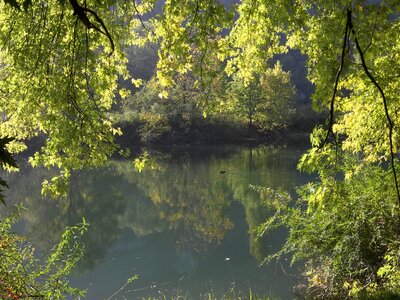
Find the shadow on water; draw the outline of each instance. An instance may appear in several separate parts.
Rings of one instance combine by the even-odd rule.
[[[254,230],[268,215],[267,209],[260,204],[260,194],[249,188],[250,184],[284,189],[293,193],[296,186],[308,180],[296,171],[296,164],[302,150],[259,146],[254,148],[244,147],[196,147],[172,148],[152,158],[158,163],[140,172],[136,171],[132,161],[111,161],[107,167],[91,170],[87,170],[74,174],[67,199],[55,200],[40,197],[40,184],[42,180],[50,175],[48,170],[23,168],[19,174],[9,174],[7,179],[11,187],[20,187],[9,191],[8,198],[22,202],[27,209],[22,212],[21,231],[29,237],[42,252],[56,243],[65,227],[80,222],[83,216],[91,224],[85,239],[86,253],[71,281],[80,287],[88,288],[88,299],[103,299],[111,295],[133,275],[138,274],[140,278],[119,294],[128,299],[152,295],[158,297],[160,291],[166,295],[182,294],[195,298],[208,292],[222,293],[234,285],[237,290],[246,293],[251,289],[255,293],[276,295],[284,299],[289,298],[295,280],[286,274],[297,270],[289,269],[287,262],[259,267],[259,262],[268,254],[279,248],[285,237],[283,229],[255,242]]]

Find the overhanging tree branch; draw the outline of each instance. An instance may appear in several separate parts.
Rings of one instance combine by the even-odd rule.
[[[358,52],[360,56],[362,66],[364,71],[366,75],[378,90],[382,98],[383,102],[384,109],[388,125],[389,125],[389,139],[391,162],[391,166],[395,184],[398,202],[400,206],[400,191],[398,182],[397,177],[397,173],[395,165],[395,159],[393,141],[393,135],[394,123],[390,116],[388,108],[387,100],[384,92],[382,88],[370,72],[366,64],[365,57],[364,58],[365,51],[362,51],[356,35],[356,32],[352,23],[352,17],[351,12],[352,11],[348,10],[348,16],[349,28],[354,38],[355,45]]]
[[[110,54],[112,54],[113,53],[115,48],[113,40],[107,28],[102,20],[95,11],[92,10],[86,7],[81,6],[77,1],[78,0],[68,0],[71,5],[74,11],[74,15],[76,15],[81,22],[88,28],[86,29],[93,29],[106,36],[108,39],[110,43],[112,50]],[[89,20],[89,18],[87,14],[89,14],[93,16],[100,25],[100,27],[96,26],[93,22]]]
[[[319,148],[323,148],[327,142],[330,134],[332,134],[334,138],[335,142],[336,141],[336,137],[333,131],[334,114],[334,110],[335,98],[337,93],[340,76],[343,70],[344,62],[345,57],[346,47],[348,44],[348,38],[350,33],[351,15],[349,18],[349,14],[347,14],[347,18],[344,37],[343,38],[343,44],[342,48],[340,66],[336,75],[334,89],[330,103],[330,113],[329,111],[330,116],[329,120],[328,129],[326,136],[323,142]]]

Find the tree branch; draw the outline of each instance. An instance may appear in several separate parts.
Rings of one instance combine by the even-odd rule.
[[[340,66],[336,75],[335,83],[333,92],[332,97],[330,103],[330,113],[329,111],[330,116],[328,128],[328,131],[324,140],[320,147],[321,148],[323,148],[327,142],[330,134],[332,134],[336,142],[336,137],[333,131],[334,113],[334,107],[335,99],[337,92],[340,76],[343,70],[344,62],[345,57],[346,47],[348,43],[349,32],[351,21],[351,15],[347,14],[347,18],[344,37],[343,38],[343,43],[341,57]]]
[[[109,40],[112,50],[110,54],[110,55],[114,52],[115,46],[112,38],[107,28],[102,20],[95,11],[92,10],[88,8],[82,6],[76,1],[78,0],[68,0],[71,5],[74,11],[74,15],[76,15],[81,22],[89,29],[93,29],[106,36]],[[94,24],[90,21],[88,16],[87,13],[91,14],[96,20],[100,25],[100,28]]]
[[[365,51],[362,50],[358,41],[354,27],[352,23],[351,11],[348,9],[348,14],[349,28],[354,38],[356,48],[360,56],[362,66],[364,71],[366,75],[378,90],[382,98],[383,102],[384,109],[388,125],[389,125],[389,142],[390,146],[391,166],[395,184],[398,202],[400,207],[400,190],[397,178],[397,172],[395,166],[395,158],[393,142],[393,135],[394,123],[390,116],[388,108],[387,101],[386,97],[382,88],[375,79],[370,72],[366,64],[365,57],[364,58]]]

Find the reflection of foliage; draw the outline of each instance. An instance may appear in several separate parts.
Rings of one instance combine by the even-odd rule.
[[[10,191],[11,198],[23,200],[28,210],[22,212],[22,218],[27,224],[25,233],[38,243],[40,250],[47,249],[57,241],[64,227],[76,223],[83,215],[92,226],[84,241],[88,253],[80,264],[80,270],[86,269],[102,261],[107,247],[120,237],[122,230],[128,228],[138,236],[171,230],[176,240],[175,244],[184,249],[190,247],[202,251],[221,241],[233,225],[226,215],[232,200],[238,201],[245,207],[246,219],[252,236],[253,229],[267,216],[265,210],[260,206],[259,195],[248,188],[250,184],[258,185],[267,183],[273,187],[290,188],[294,178],[292,173],[281,173],[283,169],[293,169],[296,156],[289,154],[293,152],[266,147],[234,149],[221,147],[212,149],[198,147],[189,152],[186,147],[172,149],[166,154],[159,152],[149,152],[143,155],[144,167],[139,173],[131,161],[113,161],[105,168],[83,171],[73,175],[68,198],[58,201],[42,197],[40,193],[40,182],[48,175],[45,169],[23,169],[22,174],[11,174],[7,178],[11,184],[21,186],[19,190]],[[264,244],[256,244],[251,241],[251,245],[261,251]]]
[[[83,171],[73,176],[68,197],[60,200],[54,200],[50,198],[43,198],[40,192],[40,184],[43,178],[47,176],[48,171],[41,169],[27,169],[23,170],[24,175],[14,174],[7,179],[14,186],[21,186],[20,190],[12,189],[8,195],[12,199],[19,199],[27,209],[21,212],[21,218],[30,224],[25,227],[25,234],[35,241],[41,251],[48,251],[52,245],[58,241],[60,235],[66,226],[77,223],[84,216],[92,226],[85,238],[84,242],[87,253],[79,263],[80,269],[87,269],[102,260],[107,247],[119,236],[118,220],[118,216],[123,212],[126,205],[126,196],[131,193],[132,189],[127,188],[123,178],[118,176],[111,176],[114,172],[112,168],[105,168],[94,171]]]
[[[249,231],[250,253],[260,261],[266,256],[271,245],[268,236],[258,237],[257,233],[257,229],[260,225],[270,213],[269,209],[262,205],[262,201],[263,197],[255,190],[250,186],[263,186],[267,185],[272,188],[278,188],[284,190],[292,190],[297,183],[294,171],[298,155],[290,151],[284,151],[280,148],[258,146],[260,147],[244,149],[239,153],[231,156],[228,160],[228,165],[235,165],[235,161],[241,161],[242,164],[235,175],[230,177],[229,182],[229,186],[232,192],[233,198],[244,206],[247,224],[249,225]]]
[[[11,226],[15,221],[15,216],[4,218],[0,223],[0,299],[7,299],[37,298],[48,299],[65,299],[67,295],[74,295],[83,296],[84,292],[70,286],[66,278],[82,256],[83,252],[81,241],[82,236],[87,229],[87,225],[83,219],[83,223],[76,226],[67,227],[62,235],[60,243],[54,248],[49,256],[43,264],[39,264],[34,254],[34,247],[20,236],[11,232]]]
[[[159,219],[159,213],[152,202],[144,195],[143,191],[138,189],[136,193],[134,198],[127,198],[127,202],[124,213],[118,217],[118,223],[120,228],[128,228],[132,230],[137,236],[144,236],[152,234],[156,232],[163,232],[167,227],[167,223]]]
[[[101,261],[108,246],[119,237],[120,233],[118,226],[118,217],[124,210],[126,206],[126,196],[129,192],[126,184],[123,178],[119,176],[111,176],[115,171],[111,168],[101,168],[94,172],[90,171],[84,171],[73,178],[70,184],[72,184],[69,195],[69,222],[73,221],[75,217],[84,216],[91,223],[92,227],[85,240],[85,244],[88,252],[88,254],[82,261],[81,267],[85,268],[89,268]]]
[[[141,175],[137,177],[138,184],[146,193],[149,198],[159,210],[160,218],[168,223],[170,229],[177,229],[183,231],[178,240],[178,246],[183,247],[189,246],[194,248],[198,251],[203,250],[211,244],[216,244],[221,241],[224,236],[226,231],[232,228],[232,224],[224,214],[229,205],[226,198],[226,187],[222,181],[218,179],[219,173],[217,169],[211,168],[207,165],[195,163],[185,159],[173,163],[160,172],[154,172],[144,171]]]
[[[19,188],[13,188],[8,191],[6,195],[10,202],[16,204],[21,203],[28,209],[20,210],[20,219],[25,221],[29,225],[25,226],[30,240],[34,241],[36,246],[42,250],[47,250],[51,249],[52,245],[58,242],[62,232],[64,231],[67,224],[62,217],[66,212],[68,208],[68,201],[55,201],[41,195],[41,184],[46,176],[52,176],[55,172],[46,170],[42,168],[33,169],[24,167],[21,163],[21,171],[17,173],[9,173],[4,175],[10,185]],[[2,210],[0,213],[5,218],[7,212]],[[80,217],[75,220],[79,222]]]
[[[265,256],[268,240],[255,240],[255,230],[264,220],[267,215],[267,210],[262,207],[260,201],[260,195],[249,187],[250,184],[268,184],[272,187],[279,187],[289,190],[293,189],[295,179],[293,171],[288,171],[295,169],[297,154],[277,148],[260,146],[255,148],[245,148],[231,155],[227,158],[203,158],[208,163],[193,162],[193,158],[185,157],[175,160],[171,158],[166,162],[160,172],[154,172],[148,170],[137,177],[137,183],[145,192],[160,212],[160,218],[168,223],[170,227],[182,230],[178,241],[178,245],[200,245],[207,241],[220,241],[231,227],[230,222],[224,215],[231,202],[224,199],[228,196],[241,203],[245,208],[246,218],[250,231],[250,242],[251,252],[260,260]],[[226,170],[222,175],[219,170]]]

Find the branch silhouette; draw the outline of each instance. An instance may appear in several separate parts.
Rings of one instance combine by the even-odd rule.
[[[114,51],[115,47],[114,42],[107,28],[102,20],[95,11],[92,10],[86,7],[81,6],[77,1],[78,0],[68,0],[71,5],[74,11],[74,15],[76,15],[80,21],[84,24],[87,29],[93,29],[98,32],[106,36],[108,39],[110,43],[112,50],[110,54],[111,55]],[[93,16],[100,25],[100,27],[95,25],[90,19],[89,20],[88,14]]]

